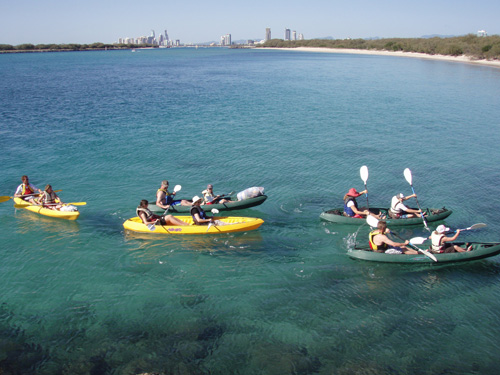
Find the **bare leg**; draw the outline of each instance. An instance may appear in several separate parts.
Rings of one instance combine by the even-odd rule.
[[[180,226],[185,225],[189,225],[189,224],[171,215],[168,215],[164,217],[164,218],[167,225],[178,225]]]

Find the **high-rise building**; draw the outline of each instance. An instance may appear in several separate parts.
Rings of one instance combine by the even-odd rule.
[[[265,42],[266,41],[271,40],[271,30],[270,28],[266,28]]]
[[[284,40],[288,40],[289,42],[290,38],[290,29],[285,28],[285,35]]]
[[[230,46],[232,42],[231,41],[231,34],[227,34],[222,36],[221,35],[221,40],[220,45],[223,46]]]
[[[293,41],[297,40],[297,34],[295,30],[292,32],[292,40],[295,40]]]
[[[304,40],[304,37],[302,33],[299,33],[298,38],[298,40]]]

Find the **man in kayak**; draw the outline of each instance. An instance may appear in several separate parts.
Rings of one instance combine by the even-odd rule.
[[[416,193],[409,196],[405,197],[403,193],[399,193],[391,199],[391,206],[389,210],[389,216],[394,219],[403,218],[411,218],[420,217],[422,212],[419,208],[419,210],[409,208],[402,203],[411,198],[416,198]]]
[[[408,247],[409,241],[407,240],[403,243],[398,243],[391,240],[387,237],[386,233],[390,233],[386,223],[384,220],[380,220],[377,225],[377,229],[370,232],[369,235],[369,244],[371,249],[376,252],[381,252],[389,254],[418,254],[418,252]]]
[[[377,215],[372,213],[364,207],[359,210],[356,198],[362,195],[367,193],[367,189],[361,192],[357,192],[356,188],[351,188],[348,192],[343,198],[344,202],[344,216],[347,216],[357,218],[363,218],[369,215],[375,216],[377,219],[381,219],[380,215]]]
[[[23,175],[22,178],[22,182],[23,183],[18,186],[14,195],[14,197],[22,198],[24,200],[32,202],[42,191],[35,186],[29,183],[29,179],[27,175]],[[36,191],[39,193],[35,193]]]
[[[194,196],[192,200],[193,203],[190,212],[193,219],[195,225],[202,225],[206,224],[211,223],[213,222],[213,218],[211,218],[207,217],[205,212],[204,211],[200,206],[203,200],[203,199],[198,196]]]
[[[460,233],[460,230],[457,230],[454,236],[450,237],[446,237],[445,232],[451,230],[443,225],[439,225],[436,230],[432,232],[429,238],[432,242],[430,251],[433,253],[444,253],[463,252],[471,250],[472,246],[468,246],[467,250],[457,245],[449,244],[445,243],[455,241]]]
[[[189,224],[171,215],[165,215],[161,216],[153,214],[148,208],[149,201],[145,200],[141,200],[140,204],[136,210],[137,215],[142,221],[145,225],[156,224],[158,223],[162,225],[189,225]]]
[[[162,180],[161,187],[157,190],[156,197],[156,205],[161,208],[166,210],[172,206],[179,204],[185,206],[190,206],[192,203],[187,200],[182,199],[180,200],[174,200],[176,193],[175,191],[171,193],[168,190],[169,184],[168,180]]]
[[[204,204],[219,204],[225,203],[230,201],[230,200],[222,198],[221,195],[214,196],[213,187],[212,183],[207,186],[207,189],[202,192],[203,196],[203,200]]]

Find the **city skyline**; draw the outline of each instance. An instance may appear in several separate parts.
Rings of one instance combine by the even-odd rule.
[[[336,39],[382,37],[417,38],[426,35],[457,35],[474,34],[479,30],[484,30],[490,35],[500,34],[500,25],[497,21],[497,16],[500,12],[500,3],[492,0],[442,0],[438,2],[426,0],[416,3],[403,4],[395,0],[385,0],[375,3],[365,0],[359,0],[349,3],[333,0],[313,0],[306,2],[276,0],[271,3],[257,0],[251,4],[237,4],[224,0],[213,5],[197,0],[189,3],[167,4],[158,0],[150,0],[147,5],[151,11],[137,11],[137,4],[130,0],[105,2],[93,0],[82,3],[70,3],[60,0],[43,3],[33,0],[10,2],[0,0],[0,11],[3,16],[0,25],[0,44],[87,43],[101,42],[114,43],[121,37],[135,37],[151,30],[169,30],[171,40],[179,40],[187,44],[212,42],[220,43],[221,36],[231,34],[232,40],[265,40],[265,28],[271,28],[274,38],[284,39],[283,30],[288,29],[304,35],[309,39],[332,37]]]

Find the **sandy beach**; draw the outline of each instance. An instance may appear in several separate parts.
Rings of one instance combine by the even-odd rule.
[[[296,51],[301,51],[327,53],[342,53],[357,54],[378,55],[404,57],[447,61],[490,66],[500,68],[500,61],[496,60],[476,60],[464,55],[455,57],[454,56],[438,55],[431,55],[422,53],[418,53],[395,51],[366,50],[350,49],[328,48],[310,47],[299,47],[295,48],[270,48],[274,49]]]

